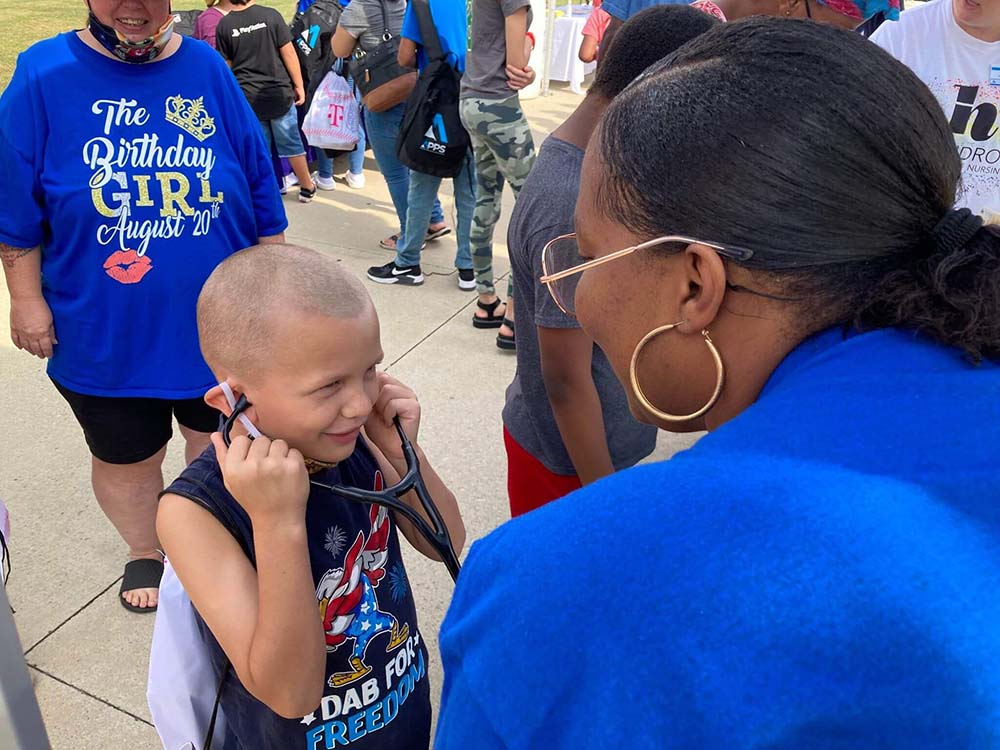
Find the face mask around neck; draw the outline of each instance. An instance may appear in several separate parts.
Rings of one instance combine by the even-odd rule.
[[[154,60],[160,56],[173,35],[174,17],[171,13],[167,20],[154,35],[138,42],[131,42],[113,28],[99,21],[91,10],[88,20],[88,28],[98,43],[120,60],[124,62],[136,64],[149,62]]]

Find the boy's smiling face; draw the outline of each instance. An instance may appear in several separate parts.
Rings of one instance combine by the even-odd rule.
[[[260,363],[260,373],[241,382],[237,378],[231,383],[235,390],[245,393],[252,406],[246,413],[262,432],[273,439],[282,439],[307,457],[326,462],[340,462],[352,454],[361,428],[369,418],[379,393],[377,366],[383,359],[378,318],[373,306],[369,305],[358,317],[337,318],[316,314],[289,312],[287,317],[276,322],[268,361]]]

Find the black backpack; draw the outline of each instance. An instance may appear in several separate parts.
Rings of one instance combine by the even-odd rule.
[[[398,158],[404,165],[416,171],[444,178],[456,177],[461,170],[470,146],[470,140],[459,116],[460,75],[448,60],[443,50],[432,18],[428,0],[412,0],[418,20],[424,49],[430,62],[421,73],[408,102],[396,143]]]
[[[311,103],[312,98],[326,74],[331,68],[335,60],[332,51],[330,40],[338,24],[342,9],[338,0],[316,0],[304,11],[296,13],[290,25],[290,31],[302,71],[307,99],[305,104],[306,110]]]

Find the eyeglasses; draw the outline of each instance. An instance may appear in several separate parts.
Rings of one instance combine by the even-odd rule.
[[[367,490],[341,485],[329,485],[309,478],[310,484],[327,490],[348,500],[361,503],[378,505],[400,514],[409,520],[417,530],[440,555],[453,579],[457,580],[461,567],[451,541],[449,532],[420,474],[419,460],[398,419],[394,418],[394,424],[400,439],[407,470],[398,483],[381,491]],[[240,395],[229,417],[223,420],[219,430],[227,447],[231,444],[231,432],[236,421],[251,405],[245,395]],[[430,521],[430,524],[401,498],[410,491],[414,491]]]
[[[664,236],[590,260],[585,260],[579,253],[576,233],[555,237],[544,246],[542,254],[542,274],[540,281],[546,285],[554,301],[565,314],[575,317],[575,307],[576,289],[584,272],[639,251],[666,244],[677,244],[681,245],[700,244],[710,247],[723,257],[738,261],[747,261],[755,254],[749,249],[709,242],[682,235]]]

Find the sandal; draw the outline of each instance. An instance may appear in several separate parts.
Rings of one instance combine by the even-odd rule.
[[[498,328],[502,326],[504,319],[503,315],[497,315],[496,310],[504,302],[498,298],[491,303],[487,304],[477,299],[477,304],[478,308],[486,312],[488,316],[484,317],[473,315],[473,327],[481,329],[487,329]]]
[[[400,234],[393,234],[379,242],[380,247],[393,252],[397,252],[398,248],[398,243],[400,239]],[[419,249],[423,250],[426,246],[426,239]]]
[[[510,328],[511,332],[509,336],[501,332],[497,334],[496,344],[499,349],[507,351],[512,351],[516,350],[515,335],[514,321],[504,317],[501,324]]]
[[[451,233],[451,227],[445,226],[437,230],[428,229],[425,238],[425,242],[434,241]]]
[[[123,578],[119,594],[119,600],[123,607],[132,612],[143,614],[156,612],[157,607],[138,607],[127,602],[121,595],[131,590],[146,588],[159,588],[164,568],[163,560],[147,559],[137,559],[129,562],[125,565]]]

